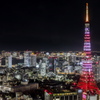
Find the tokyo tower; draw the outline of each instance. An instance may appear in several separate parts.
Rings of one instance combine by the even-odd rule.
[[[77,85],[77,86],[83,90],[83,92],[88,93],[88,92],[92,94],[97,93],[98,95],[99,91],[99,90],[96,84],[93,74],[92,66],[91,53],[91,49],[90,34],[90,26],[89,22],[88,7],[88,3],[86,3],[86,14],[85,25],[85,29],[84,44],[84,50],[83,50],[86,55],[83,59],[83,62],[82,73],[80,77],[80,79]]]

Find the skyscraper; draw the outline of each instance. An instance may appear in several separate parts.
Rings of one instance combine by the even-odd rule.
[[[46,74],[46,63],[42,63],[41,68],[41,76],[45,76]]]
[[[30,67],[31,65],[31,57],[32,51],[25,51],[24,54],[24,66],[26,67]]]
[[[54,72],[54,57],[49,57],[48,61],[49,59],[49,72]]]
[[[0,67],[2,64],[2,57],[0,55]]]
[[[8,57],[8,67],[11,68],[12,68],[12,55]]]
[[[94,94],[94,92],[99,93],[99,90],[94,79],[94,77],[92,67],[91,53],[91,49],[90,34],[90,26],[89,22],[88,7],[88,3],[86,3],[86,16],[85,25],[85,29],[84,44],[84,50],[82,51],[84,51],[86,55],[83,59],[83,63],[82,72],[80,79],[77,86],[81,88],[85,93],[89,93],[87,92]]]
[[[31,55],[31,66],[36,66],[36,55],[32,54]]]

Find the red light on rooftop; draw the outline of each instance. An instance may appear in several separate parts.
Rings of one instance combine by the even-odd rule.
[[[76,83],[73,83],[73,85],[76,85]]]
[[[47,90],[44,91],[47,92]]]
[[[49,92],[50,95],[53,93]]]
[[[98,62],[95,63],[98,64]]]

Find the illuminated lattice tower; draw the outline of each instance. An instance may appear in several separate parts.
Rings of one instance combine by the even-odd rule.
[[[91,49],[90,36],[90,26],[89,22],[88,9],[88,3],[86,3],[86,16],[85,25],[85,29],[84,44],[84,51],[86,55],[83,60],[82,75],[81,73],[80,79],[77,85],[79,87],[85,92],[89,92],[88,91],[92,93],[94,93],[94,91],[97,93],[99,93],[99,90],[94,79],[92,67],[91,53]]]

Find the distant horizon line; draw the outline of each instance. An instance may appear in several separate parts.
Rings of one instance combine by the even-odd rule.
[[[78,50],[72,51],[71,50],[67,51],[63,50],[65,51],[57,51],[53,50],[55,51],[51,50],[50,51],[38,50],[40,51],[34,50],[0,50],[0,52],[5,51],[5,52],[9,52],[12,51],[10,52],[14,51],[17,52],[15,51],[19,52],[18,51],[20,52],[27,51],[40,52],[56,52],[54,53],[59,52],[85,52],[83,51],[76,51]],[[97,51],[90,51],[93,52],[100,52],[99,50],[95,50]]]

